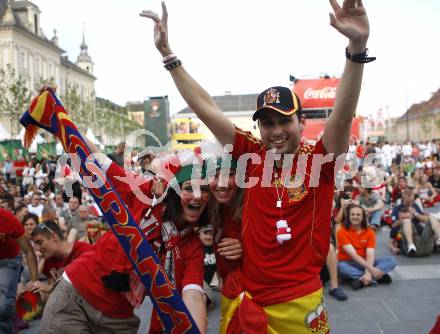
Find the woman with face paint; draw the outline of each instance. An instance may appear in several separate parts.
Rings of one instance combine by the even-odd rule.
[[[104,226],[102,224],[98,219],[91,219],[87,221],[86,220],[85,226],[86,224],[86,232],[88,234],[79,240],[93,245],[94,245],[98,240],[105,232]]]
[[[105,156],[93,143],[87,141],[90,150],[99,161],[103,171],[111,182],[161,261],[169,279],[176,287],[195,322],[202,334],[206,332],[206,310],[203,301],[203,252],[201,242],[193,228],[208,223],[207,205],[209,198],[208,186],[202,182],[204,171],[203,162],[196,158],[186,160],[178,156],[168,157],[173,163],[159,164],[158,174],[172,175],[165,180],[170,182],[170,188],[159,205],[154,206],[151,201],[156,189],[163,187],[163,183],[143,176],[134,175],[130,170],[125,170]],[[118,332],[125,333],[137,333],[140,321],[133,311],[135,307],[142,305],[146,292],[144,287],[114,234],[110,232],[104,234],[93,246],[92,251],[86,253],[67,266],[59,282],[50,296],[44,311],[40,332],[52,333],[80,331],[98,333]],[[154,310],[150,326],[150,333],[162,333],[165,329]],[[202,171],[197,176],[192,176],[193,167]],[[45,87],[41,90],[49,89],[55,92],[55,87]]]
[[[206,311],[203,301],[203,256],[202,245],[194,228],[208,223],[207,205],[209,198],[209,190],[207,184],[203,184],[200,177],[192,178],[192,171],[194,164],[180,165],[172,173],[176,177],[169,182],[170,186],[162,201],[158,205],[152,206],[145,202],[143,195],[151,199],[158,188],[163,188],[163,181],[148,179],[144,179],[137,192],[127,179],[143,177],[131,174],[112,161],[103,162],[103,169],[136,220],[159,258],[170,280],[182,295],[183,300],[201,332],[205,334],[206,320]],[[108,232],[98,240],[91,252],[83,256],[65,270],[66,276],[76,290],[90,305],[93,311],[100,311],[107,317],[112,319],[110,323],[115,324],[114,320],[124,318],[127,322],[125,330],[130,322],[133,328],[129,332],[137,333],[139,320],[133,313],[133,308],[141,305],[145,296],[144,288],[113,233]],[[155,310],[153,310],[149,333],[161,333],[164,329]],[[61,311],[51,316],[60,317]],[[65,319],[72,325],[66,312]],[[85,323],[92,321],[88,319]]]
[[[221,301],[220,333],[235,332],[238,319],[236,309],[237,303],[232,302],[244,291],[241,282],[241,259],[242,255],[241,238],[241,208],[242,204],[243,190],[237,186],[235,177],[236,175],[237,163],[236,159],[231,161],[230,168],[226,168],[222,166],[222,158],[217,159],[217,167],[215,177],[209,185],[210,191],[217,204],[214,216],[217,229],[215,236],[216,248],[216,259],[217,271],[222,280]]]

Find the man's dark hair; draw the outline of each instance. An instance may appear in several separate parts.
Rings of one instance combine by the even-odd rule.
[[[399,209],[399,213],[409,213],[410,211],[411,210],[407,207],[402,207]]]
[[[8,193],[4,193],[0,195],[0,200],[1,200],[7,203],[8,209],[12,211],[14,210],[14,197],[10,194]]]
[[[23,217],[22,224],[24,224],[27,220],[32,219],[33,219],[36,224],[38,225],[39,219],[40,218],[36,215],[32,213],[29,213]]]
[[[64,240],[64,237],[62,232],[58,224],[53,221],[49,220],[46,220],[39,224],[38,224],[32,232],[31,235],[33,237],[37,235],[44,235],[48,240],[54,234],[59,237],[60,241]]]
[[[20,205],[16,207],[15,212],[16,213],[17,213],[26,208],[28,207],[24,205]]]

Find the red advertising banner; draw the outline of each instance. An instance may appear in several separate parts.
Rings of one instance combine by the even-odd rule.
[[[337,88],[340,80],[339,78],[332,78],[326,79],[300,79],[295,83],[294,87],[294,91],[299,97],[301,101],[303,109],[308,109],[331,108],[333,107]]]
[[[302,135],[303,137],[313,141],[317,141],[323,134],[324,129],[326,121],[325,119],[306,119],[306,125]],[[362,118],[358,117],[354,117],[352,122],[351,135],[352,138],[358,140],[361,138],[361,132]]]

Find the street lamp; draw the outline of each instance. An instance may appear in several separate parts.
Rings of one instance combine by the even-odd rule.
[[[406,115],[406,140],[408,143],[409,139],[409,118],[408,101],[408,87],[405,87],[405,97]]]

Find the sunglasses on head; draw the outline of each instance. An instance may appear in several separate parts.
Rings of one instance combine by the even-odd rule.
[[[37,225],[37,227],[39,231],[43,231],[45,228],[51,232],[53,234],[57,234],[45,224],[43,223],[41,223]]]

